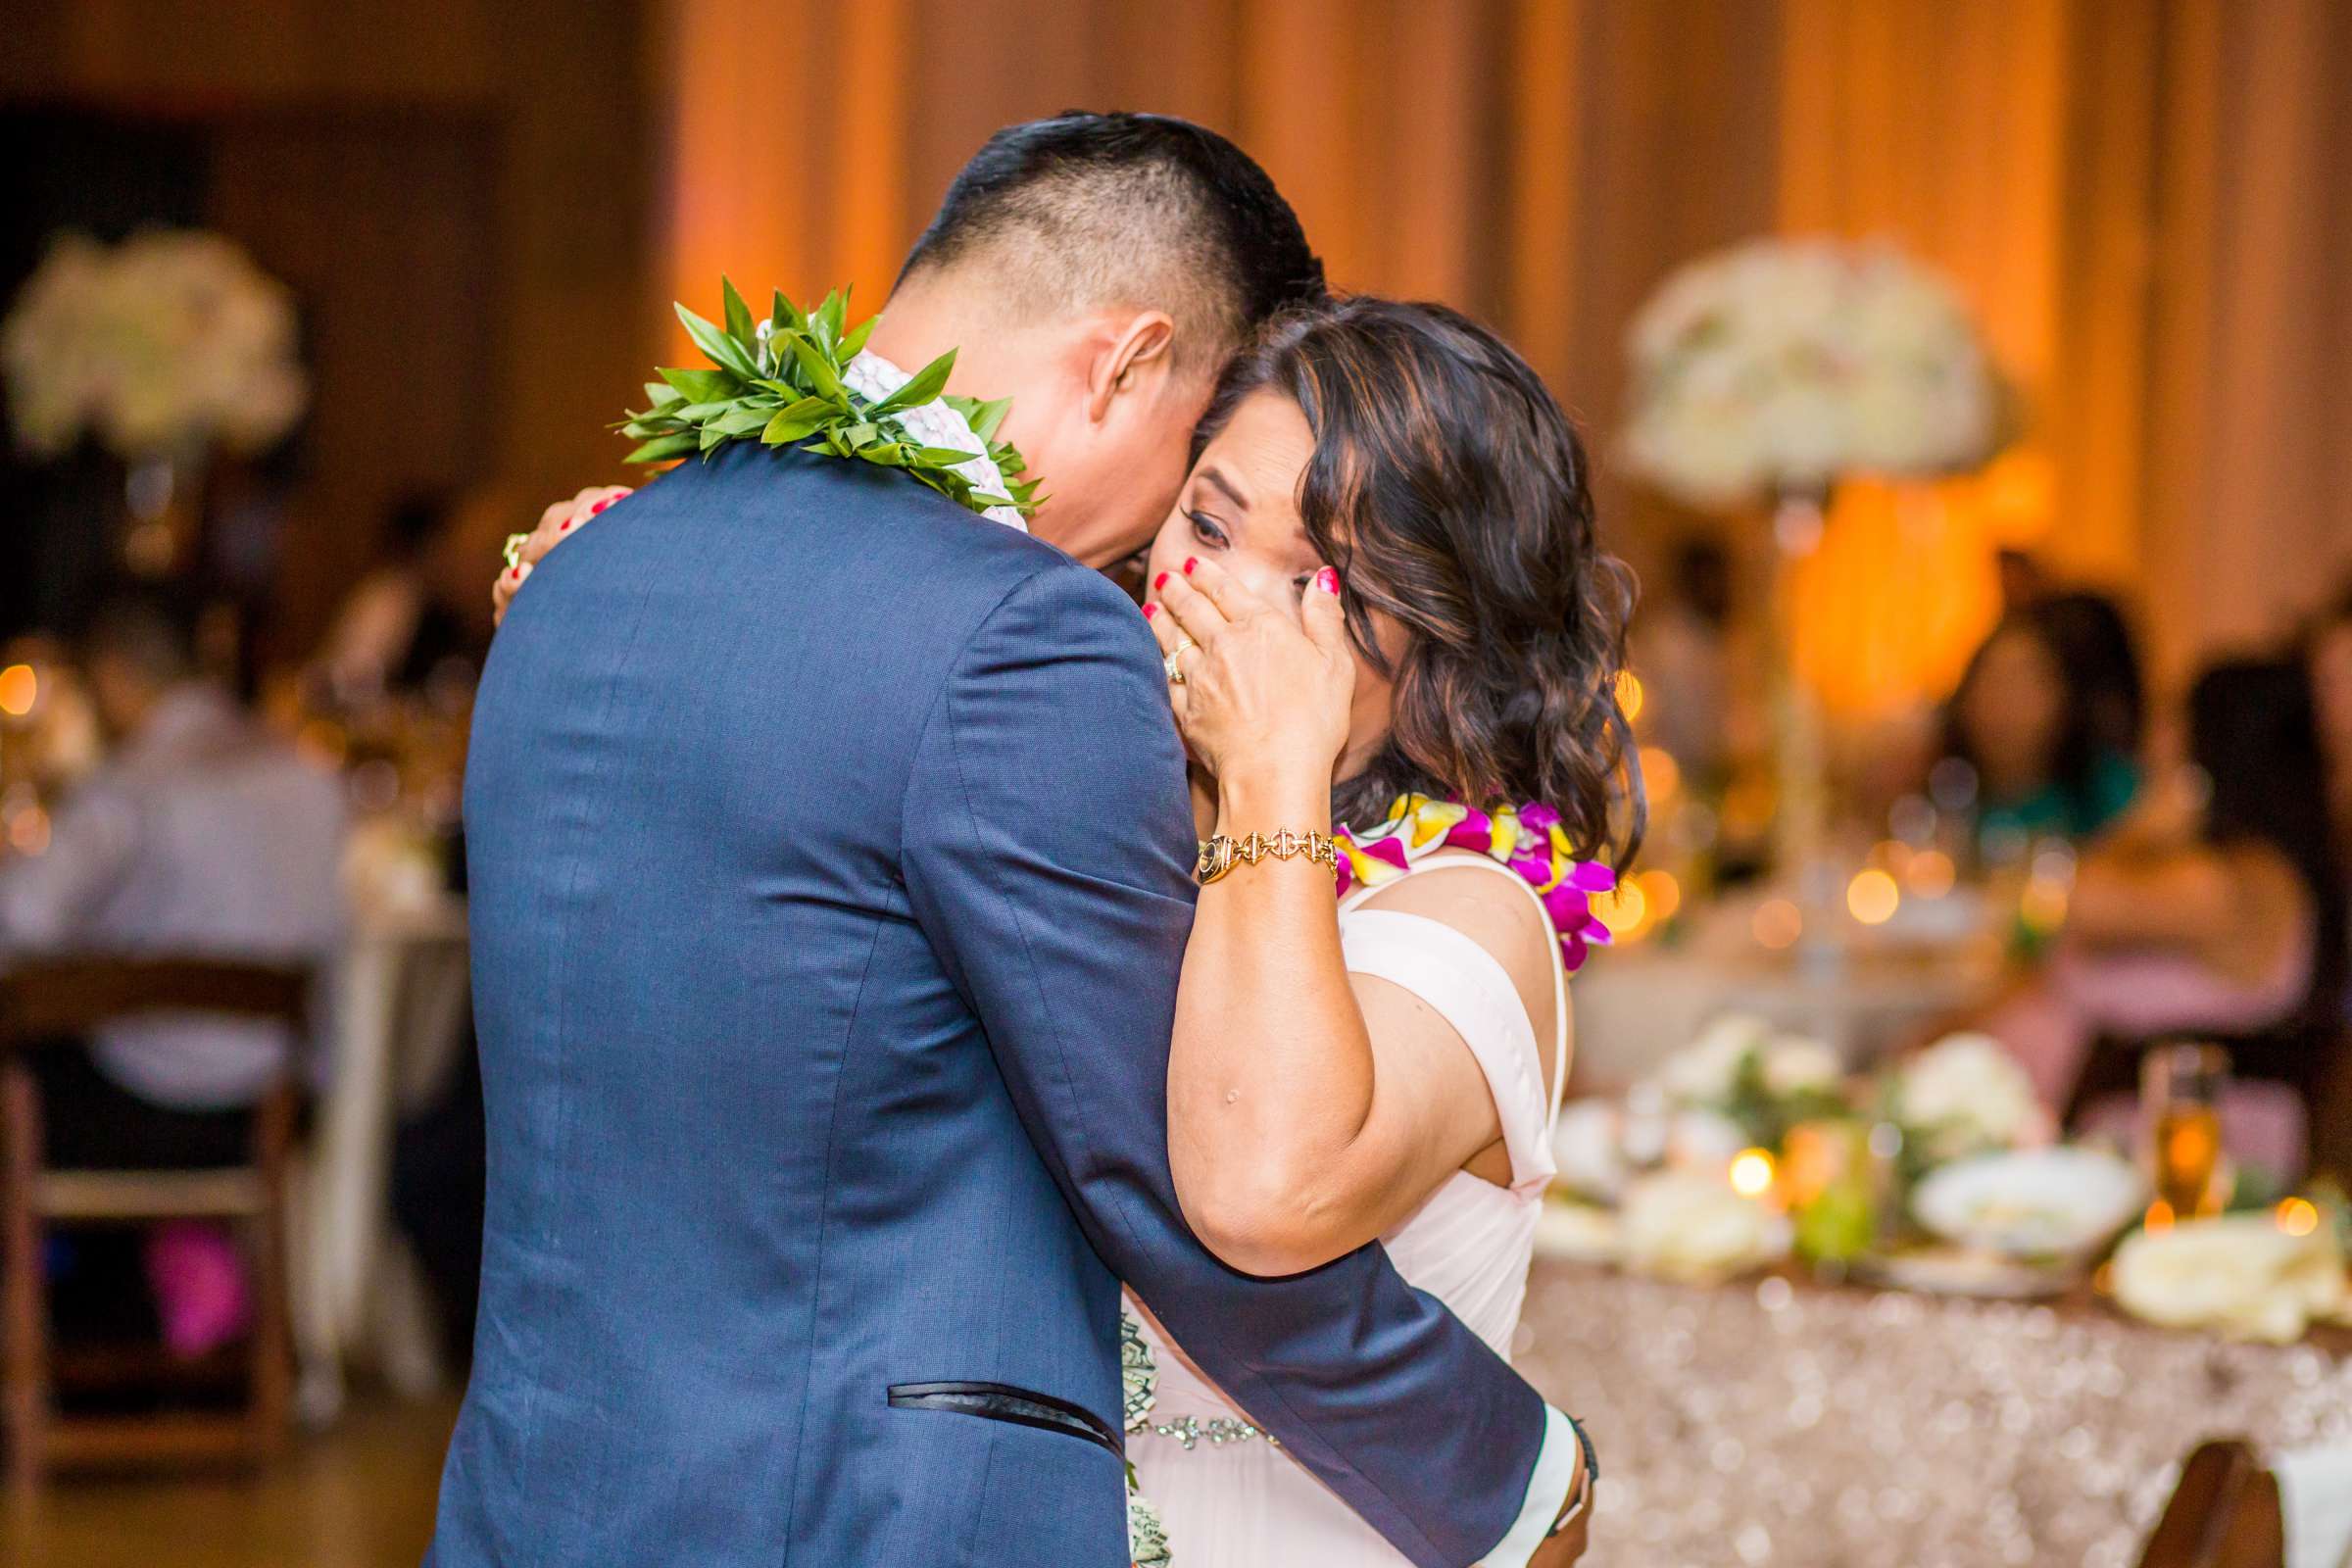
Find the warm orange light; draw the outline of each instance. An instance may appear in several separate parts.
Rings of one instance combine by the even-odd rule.
[[[1759,944],[1769,949],[1777,950],[1788,948],[1801,936],[1803,924],[1801,912],[1793,903],[1785,899],[1772,899],[1759,906],[1751,920],[1751,934]]]
[[[1619,671],[1615,681],[1617,702],[1629,722],[1639,718],[1645,701],[1645,693],[1642,681],[1628,668]]]
[[[1645,791],[1653,808],[1669,803],[1680,789],[1680,767],[1673,756],[1662,747],[1646,746],[1640,749],[1639,756]]]
[[[2290,1197],[2279,1202],[2274,1215],[2279,1230],[2290,1236],[2303,1236],[2311,1234],[2316,1230],[2320,1221],[2319,1211],[2314,1203],[2300,1197]]]
[[[13,717],[24,717],[31,711],[38,695],[38,677],[33,667],[26,663],[17,663],[0,670],[0,712]]]
[[[2034,877],[2029,881],[2020,899],[2020,918],[2028,928],[2037,933],[2047,933],[2055,930],[2065,922],[2071,893],[2065,884],[2053,878]]]
[[[1862,924],[1874,926],[1884,924],[1893,916],[1899,906],[1900,893],[1893,876],[1885,870],[1873,867],[1859,872],[1850,880],[1847,891],[1847,906],[1852,916]]]
[[[1652,869],[1642,873],[1634,879],[1643,898],[1650,919],[1661,924],[1673,918],[1680,906],[1681,891],[1678,881],[1671,873],[1661,869]]]
[[[1592,901],[1592,911],[1619,942],[1636,941],[1644,933],[1648,911],[1646,899],[1638,878],[1620,886],[1612,892],[1595,895]]]
[[[2172,1205],[2161,1199],[2149,1204],[2143,1220],[2144,1228],[2151,1233],[2169,1231],[2175,1225],[2175,1213]]]
[[[1905,879],[1911,892],[1924,899],[1938,899],[1949,893],[1955,884],[1956,872],[1952,858],[1941,851],[1930,850],[1912,856],[1905,868]]]
[[[1729,1180],[1734,1190],[1744,1198],[1758,1199],[1770,1191],[1775,1180],[1775,1163],[1771,1152],[1759,1148],[1750,1148],[1736,1155],[1729,1167]]]

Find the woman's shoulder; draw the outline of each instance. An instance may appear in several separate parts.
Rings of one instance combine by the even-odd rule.
[[[1551,922],[1515,872],[1467,851],[1446,851],[1420,862],[1407,874],[1368,892],[1356,909],[1386,909],[1394,914],[1417,914],[1458,931],[1492,955],[1518,980],[1524,972],[1550,985],[1550,968],[1560,955]]]
[[[1531,889],[1506,867],[1468,851],[1447,851],[1421,860],[1407,873],[1371,891],[1353,907],[1418,916],[1446,926],[1468,938],[1501,965],[1538,1018],[1549,1010],[1555,971],[1561,960],[1558,936]]]

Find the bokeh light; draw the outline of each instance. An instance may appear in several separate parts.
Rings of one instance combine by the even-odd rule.
[[[2278,1203],[2275,1216],[2278,1229],[2289,1236],[2303,1236],[2312,1234],[2318,1227],[2320,1216],[2317,1206],[2306,1198],[2290,1197]]]
[[[1592,912],[1608,928],[1614,938],[1621,943],[1639,940],[1645,932],[1648,910],[1647,900],[1638,878],[1620,885],[1614,891],[1595,895],[1591,902]]]
[[[1885,924],[1896,913],[1900,903],[1900,892],[1893,876],[1886,870],[1874,867],[1858,872],[1849,882],[1846,898],[1849,912],[1860,923],[1873,926]]]
[[[38,695],[38,676],[29,663],[16,663],[0,669],[0,712],[12,717],[22,717],[30,713]]]
[[[1793,903],[1786,899],[1772,899],[1759,906],[1751,920],[1751,933],[1756,941],[1765,948],[1775,950],[1785,949],[1795,943],[1802,934],[1803,921],[1801,912]]]
[[[1645,692],[1642,684],[1630,668],[1620,670],[1616,678],[1616,693],[1618,704],[1629,722],[1639,718],[1645,701]]]
[[[1648,916],[1653,923],[1662,924],[1672,919],[1680,907],[1682,896],[1680,884],[1671,873],[1661,868],[1653,868],[1638,875],[1634,880],[1644,900]]]
[[[1951,858],[1940,850],[1929,850],[1912,855],[1905,868],[1904,879],[1910,892],[1923,899],[1939,899],[1950,893],[1956,882],[1956,868]]]
[[[1729,1180],[1735,1191],[1744,1198],[1759,1199],[1771,1190],[1775,1177],[1775,1163],[1771,1152],[1760,1148],[1750,1148],[1736,1155],[1729,1167]]]

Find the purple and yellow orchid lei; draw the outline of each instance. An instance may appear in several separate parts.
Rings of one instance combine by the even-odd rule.
[[[1355,886],[1376,887],[1405,874],[1415,860],[1446,847],[1485,854],[1519,874],[1537,893],[1558,934],[1566,970],[1579,970],[1592,945],[1609,945],[1610,929],[1592,911],[1591,897],[1614,890],[1617,876],[1606,864],[1576,858],[1557,810],[1542,802],[1497,806],[1490,812],[1413,793],[1397,797],[1383,823],[1367,830],[1335,829],[1338,892],[1344,897]]]

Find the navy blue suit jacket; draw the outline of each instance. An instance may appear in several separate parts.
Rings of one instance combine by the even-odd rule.
[[[475,993],[489,1133],[488,1209],[474,1371],[447,1462],[430,1565],[810,1568],[939,1563],[1106,1568],[1125,1561],[1116,1328],[1122,1278],[1244,1408],[1416,1563],[1461,1568],[1499,1540],[1521,1509],[1544,1429],[1540,1398],[1438,1303],[1404,1286],[1377,1247],[1279,1283],[1226,1269],[1185,1230],[1168,1175],[1164,1080],[1176,980],[1191,913],[1193,830],[1155,647],[1133,606],[1099,573],[884,469],[741,446],[664,476],[550,556],[514,608],[480,687],[466,784]]]

